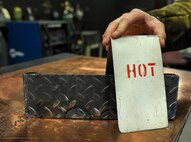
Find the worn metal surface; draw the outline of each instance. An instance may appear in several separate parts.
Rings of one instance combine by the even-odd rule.
[[[178,90],[179,76],[178,76],[174,74],[165,74],[165,86],[166,92],[167,104],[168,118],[171,119],[175,119],[176,115],[177,107],[177,102]]]
[[[116,107],[114,79],[112,75],[106,75],[108,76],[102,75],[44,75],[32,73],[33,74],[24,74],[24,87],[26,107],[26,115],[30,117],[56,118],[67,118],[88,119],[116,119],[117,115]]]
[[[24,92],[25,100],[26,116],[30,117],[53,118],[65,118],[88,119],[117,119],[116,97],[115,90],[114,75],[55,75],[57,74],[46,75],[35,73],[28,73],[24,75]],[[174,74],[164,74],[165,81],[167,100],[168,118],[171,119],[175,118],[176,114],[177,99],[178,87],[178,76]]]
[[[191,73],[185,71],[169,69],[165,69],[165,72],[178,74],[180,77],[178,94],[178,98],[177,115],[175,120],[169,121],[169,126],[166,128],[157,130],[136,132],[134,133],[122,134],[118,131],[117,122],[116,120],[83,120],[61,119],[46,119],[32,118],[26,119],[24,116],[24,103],[23,86],[22,75],[27,72],[34,72],[56,74],[60,73],[65,74],[69,73],[72,74],[98,74],[103,75],[105,72],[105,59],[94,58],[86,57],[75,57],[69,59],[56,61],[41,65],[29,68],[6,74],[0,76],[0,141],[4,142],[21,141],[47,141],[52,142],[56,141],[65,142],[111,142],[156,142],[171,142],[176,140],[179,135],[182,128],[186,120],[186,115],[191,105]]]

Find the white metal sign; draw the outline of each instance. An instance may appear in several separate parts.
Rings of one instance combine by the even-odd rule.
[[[161,51],[158,37],[149,35],[150,36],[132,36],[122,37],[118,39],[111,39],[112,46],[112,50],[114,66],[114,71],[116,91],[116,95],[118,116],[118,122],[119,128],[122,133],[136,131],[163,128],[168,125],[167,110],[164,79],[163,70],[163,66],[162,62]]]

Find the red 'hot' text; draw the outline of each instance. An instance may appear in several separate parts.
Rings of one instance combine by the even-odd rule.
[[[138,76],[142,77],[146,77],[148,75],[155,76],[154,68],[156,63],[150,63],[146,64],[137,64],[139,65],[133,64],[127,64],[127,77],[129,78],[133,77],[136,78]]]

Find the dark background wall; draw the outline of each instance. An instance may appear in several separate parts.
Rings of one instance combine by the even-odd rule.
[[[159,7],[162,5],[164,5],[165,1],[163,0],[142,0],[144,1],[136,0],[96,0],[92,1],[88,0],[70,0],[71,4],[75,7],[76,4],[79,3],[84,11],[85,14],[83,22],[84,24],[83,29],[86,30],[100,30],[102,33],[109,22],[110,22],[121,15],[122,13],[130,11],[133,8],[140,8],[146,11],[149,10]],[[51,10],[55,9],[59,11],[61,16],[63,12],[62,11],[61,5],[60,3],[64,2],[64,0],[3,0],[4,4],[5,7],[12,13],[14,5],[15,6],[19,6],[24,10],[25,10],[27,6],[31,7],[37,19],[52,19],[52,17],[51,13],[47,13],[45,6],[44,8],[44,3],[45,1],[49,1],[51,4]]]

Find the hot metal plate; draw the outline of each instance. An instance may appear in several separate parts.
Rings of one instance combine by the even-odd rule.
[[[45,117],[68,118],[74,118],[97,119],[116,119],[116,109],[115,96],[114,91],[115,93],[114,81],[112,76],[88,75],[51,75],[29,74],[25,74],[24,77],[25,99],[26,103],[26,110],[27,116]]]
[[[113,75],[43,75],[35,73],[24,74],[24,86],[25,106],[26,116],[31,117],[54,118],[66,118],[89,119],[117,119],[117,114],[115,94],[115,88],[114,79]],[[171,119],[175,118],[176,112],[178,85],[178,81],[179,77],[173,74],[165,74],[165,80],[167,99],[168,114],[168,118]]]

